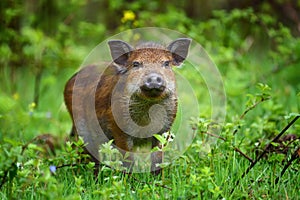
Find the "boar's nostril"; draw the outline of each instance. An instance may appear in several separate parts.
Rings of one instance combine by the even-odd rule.
[[[157,83],[161,83],[162,81],[161,77],[157,77],[156,79]]]
[[[146,81],[146,84],[162,84],[162,78],[159,76],[151,76],[153,77],[148,77]]]
[[[151,77],[147,79],[146,83],[150,84],[152,82],[152,78]]]
[[[162,76],[156,73],[152,73],[148,75],[147,75],[144,82],[142,86],[140,87],[143,93],[148,96],[154,97],[158,96],[163,92],[165,88],[165,84],[163,79]]]

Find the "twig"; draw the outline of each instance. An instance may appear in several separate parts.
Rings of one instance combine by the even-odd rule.
[[[259,104],[272,98],[268,97],[264,98],[262,97],[261,99],[254,104],[247,108],[240,117],[240,119],[243,119],[248,112],[253,109]]]
[[[291,125],[295,123],[300,116],[296,116],[280,133],[270,142],[269,143],[265,148],[264,150],[259,156],[247,169],[243,174],[241,178],[243,178],[254,166],[268,151],[270,146],[271,146],[271,144],[275,142],[289,129]]]
[[[75,164],[64,164],[56,167],[57,169],[66,167],[70,167],[82,165],[89,164],[87,163],[80,163],[82,164],[77,163]]]
[[[251,158],[247,155],[241,151],[241,150],[236,147],[234,147],[234,151],[238,152],[239,154],[243,156],[252,163],[254,162],[252,158]],[[215,137],[224,141],[226,141],[226,138],[222,137],[212,133],[206,132],[202,132],[205,134]]]
[[[264,98],[262,96],[262,98],[251,106],[246,109],[239,118],[240,120],[244,118],[246,114],[257,106],[261,103],[270,99],[272,98],[268,97]],[[240,128],[242,126],[238,125],[238,127],[233,131],[233,135],[235,135]]]
[[[290,145],[298,140],[300,140],[300,138],[295,138],[297,139],[294,139],[289,142],[288,141],[288,145],[287,143],[285,147],[282,151],[284,152],[286,151],[290,148],[289,145]]]
[[[282,170],[280,176],[276,178],[275,183],[276,184],[278,183],[279,179],[280,178],[282,177],[287,169],[292,163],[294,161],[298,159],[299,159],[300,155],[300,147],[298,147],[294,153],[293,152],[292,157],[288,161]]]
[[[297,116],[290,122],[288,124],[272,141],[268,143],[268,144],[265,148],[264,150],[255,161],[250,164],[250,165],[242,175],[240,179],[244,178],[249,172],[263,156],[268,152],[269,148],[273,142],[276,142],[290,127],[291,126],[297,121],[300,116],[299,115]],[[235,188],[239,185],[240,180],[239,179],[236,183],[236,186],[232,189],[231,193],[233,192]]]
[[[215,137],[224,141],[226,141],[226,139],[225,138],[209,132],[202,132],[202,133]]]
[[[234,150],[241,154],[243,156],[247,159],[252,163],[254,162],[254,160],[248,156],[239,149],[236,147],[234,147]]]

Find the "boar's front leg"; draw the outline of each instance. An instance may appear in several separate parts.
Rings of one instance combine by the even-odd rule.
[[[151,173],[155,175],[160,175],[162,170],[160,166],[157,166],[157,164],[161,164],[163,159],[163,152],[161,151],[156,151],[152,153],[151,154]],[[155,138],[153,136],[152,141],[152,148],[159,147],[161,150],[162,146],[161,143]]]
[[[132,145],[130,141],[131,141],[130,137],[124,134],[120,134],[116,137],[114,137],[114,144],[121,150],[122,154],[125,159],[126,160],[123,160],[123,165],[127,170],[128,172],[132,172],[132,168],[134,164],[134,157],[131,151],[132,149]],[[125,154],[128,153],[129,153],[127,157],[125,158]]]

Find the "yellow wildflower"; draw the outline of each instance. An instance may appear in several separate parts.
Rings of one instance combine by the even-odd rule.
[[[29,109],[32,110],[36,107],[36,103],[35,102],[31,102],[33,103],[29,104]]]
[[[19,94],[18,93],[14,93],[13,95],[13,99],[16,100],[20,99],[19,98]]]
[[[134,12],[130,10],[125,10],[123,13],[123,18],[122,16],[121,22],[124,23],[128,21],[132,21],[135,20],[136,16]]]

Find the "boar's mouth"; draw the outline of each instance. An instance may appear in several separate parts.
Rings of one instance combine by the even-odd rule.
[[[140,87],[141,91],[141,92],[145,97],[154,98],[162,97],[165,90],[165,86],[156,87],[150,88],[146,86],[144,86],[144,85]]]

